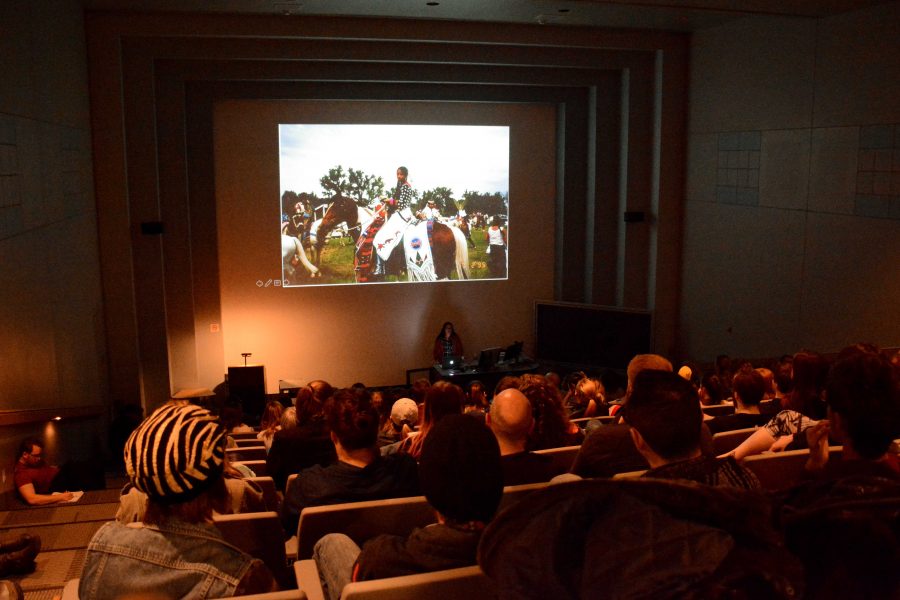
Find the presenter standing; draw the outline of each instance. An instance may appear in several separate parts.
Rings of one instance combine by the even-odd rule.
[[[441,363],[445,356],[463,356],[463,345],[460,336],[456,333],[452,322],[449,321],[444,323],[440,331],[435,340],[433,352],[433,358],[436,363]]]

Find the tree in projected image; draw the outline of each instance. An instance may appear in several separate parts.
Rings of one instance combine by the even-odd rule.
[[[357,170],[351,167],[345,172],[341,164],[329,169],[327,176],[323,176],[320,180],[323,189],[331,195],[338,194],[348,197],[353,198],[358,206],[368,206],[374,199],[385,195],[385,185],[382,177],[366,174],[361,170]]]

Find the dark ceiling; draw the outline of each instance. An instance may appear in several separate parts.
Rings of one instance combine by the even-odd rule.
[[[802,18],[824,17],[883,3],[887,0],[551,0],[83,0],[87,10],[123,10],[147,12],[188,12],[261,14],[339,16],[360,16],[515,23],[533,23],[572,26],[591,26],[621,28],[637,28],[676,31],[692,31],[718,25],[734,19],[757,16],[780,16]]]

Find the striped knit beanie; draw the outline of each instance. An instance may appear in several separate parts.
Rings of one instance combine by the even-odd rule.
[[[127,473],[134,486],[154,500],[164,503],[187,502],[197,497],[222,475],[224,457],[224,441],[225,431],[210,412],[195,405],[168,404],[159,408],[151,415],[131,434],[124,448],[124,457]]]

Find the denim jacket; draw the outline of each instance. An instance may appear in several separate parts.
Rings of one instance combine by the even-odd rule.
[[[232,596],[241,580],[257,561],[224,541],[218,530],[212,524],[193,524],[178,520],[170,520],[160,525],[150,525],[138,522],[126,525],[116,522],[108,522],[98,530],[88,546],[79,586],[79,597],[86,600],[113,599],[127,593],[153,590],[172,598],[219,598]]]

